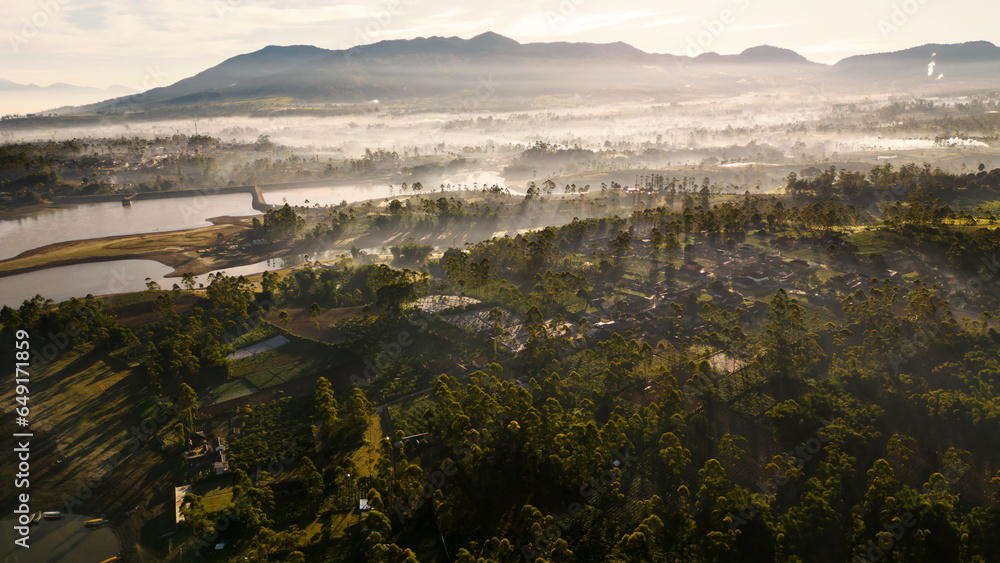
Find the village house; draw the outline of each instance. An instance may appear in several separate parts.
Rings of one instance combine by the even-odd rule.
[[[692,261],[684,264],[679,270],[678,275],[689,280],[706,281],[708,279],[709,271],[699,263]]]
[[[229,463],[226,451],[226,441],[222,438],[216,438],[210,442],[202,432],[190,433],[188,441],[190,445],[188,450],[183,454],[188,466],[196,470],[211,468],[214,475],[221,475],[229,472]]]

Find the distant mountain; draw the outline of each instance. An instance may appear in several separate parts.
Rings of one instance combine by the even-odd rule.
[[[40,86],[33,84],[20,84],[0,77],[0,114],[4,115],[15,114],[24,114],[44,111],[61,106],[70,106],[93,103],[113,97],[125,95],[131,92],[127,87],[117,85],[106,88],[97,88],[78,86],[62,83],[58,83],[47,86]]]
[[[151,101],[195,95],[202,93],[222,90],[237,87],[242,83],[279,73],[287,69],[314,61],[332,52],[312,46],[297,45],[284,47],[278,46],[268,46],[258,51],[233,57],[192,77],[181,80],[166,88],[159,88],[152,90],[144,97]]]
[[[1000,48],[983,41],[956,45],[927,45],[903,51],[847,58],[831,67],[809,61],[795,51],[767,45],[750,48],[737,55],[704,54],[694,57],[648,53],[622,42],[604,44],[556,42],[523,44],[490,31],[469,39],[436,36],[384,41],[343,50],[330,50],[309,46],[269,46],[255,52],[240,55],[172,85],[71,110],[69,113],[97,113],[166,112],[183,108],[220,108],[223,102],[228,111],[268,111],[295,106],[322,106],[378,100],[382,103],[422,102],[445,107],[474,109],[505,101],[543,96],[569,96],[591,99],[628,96],[667,100],[680,96],[729,94],[760,89],[791,89],[819,83],[852,87],[879,84],[893,88],[983,85],[995,87],[1000,63]]]
[[[818,63],[814,63],[792,50],[766,45],[763,45],[755,47],[749,48],[737,55],[737,59],[741,61],[763,63],[799,64],[818,65]]]
[[[915,84],[944,80],[949,84],[964,83],[976,84],[985,83],[1000,88],[1000,47],[985,41],[977,41],[958,44],[930,44],[899,51],[855,56],[839,61],[833,68],[834,74],[842,78],[864,79],[879,84],[890,82],[902,82]]]
[[[702,54],[696,57],[695,61],[717,64],[723,62],[737,64],[750,64],[799,65],[819,67],[823,65],[809,61],[804,57],[792,50],[766,45],[749,48],[737,55],[722,55],[712,52]]]
[[[233,58],[182,81],[138,95],[96,104],[81,110],[108,113],[208,105],[251,100],[281,100],[305,105],[367,102],[428,101],[451,107],[474,108],[501,100],[551,95],[591,97],[641,92],[645,96],[700,90],[716,92],[744,88],[803,73],[805,68],[821,67],[788,50],[769,47],[750,49],[741,54],[708,62],[674,55],[648,53],[622,42],[605,44],[556,42],[523,44],[490,31],[467,40],[456,37],[423,37],[407,40],[389,40],[339,51],[302,46],[282,47],[272,46]]]

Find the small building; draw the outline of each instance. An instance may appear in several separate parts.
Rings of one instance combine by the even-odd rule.
[[[678,273],[679,276],[692,280],[698,280],[703,281],[707,279],[710,273],[707,269],[697,262],[692,261],[686,263],[679,268]]]
[[[395,445],[398,448],[402,447],[405,444],[411,443],[418,444],[422,441],[425,441],[429,439],[429,434],[426,432],[417,434],[404,437],[397,441]]]
[[[769,281],[769,277],[757,277],[749,275],[744,275],[736,278],[733,282],[735,285],[744,289],[750,289],[759,287]]]
[[[208,445],[203,443],[201,445],[193,447],[184,454],[187,461],[190,466],[195,468],[207,466],[211,465],[214,460],[214,450]]]
[[[229,465],[226,452],[227,444],[225,439],[221,437],[217,437],[213,440],[215,444],[212,463],[213,468],[216,475],[221,475],[229,471]]]
[[[228,472],[229,468],[229,465],[227,457],[224,452],[220,452],[217,460],[212,463],[212,465],[215,475],[222,475]]]

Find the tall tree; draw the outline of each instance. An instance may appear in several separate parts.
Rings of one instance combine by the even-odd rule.
[[[325,488],[323,477],[312,461],[308,456],[304,456],[300,459],[298,467],[299,476],[306,488],[306,493],[314,504],[317,504],[322,498]]]

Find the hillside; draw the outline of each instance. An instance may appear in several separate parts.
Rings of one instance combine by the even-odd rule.
[[[546,96],[565,96],[601,99],[638,95],[666,100],[690,94],[730,95],[761,89],[828,86],[845,88],[875,82],[887,88],[911,88],[988,87],[1000,66],[1000,49],[987,41],[952,45],[927,45],[897,52],[850,57],[832,66],[811,62],[794,51],[766,45],[750,48],[737,55],[705,53],[692,57],[645,52],[623,42],[601,44],[557,42],[524,43],[490,32],[468,39],[435,36],[403,40],[389,40],[342,50],[329,50],[308,46],[268,46],[258,51],[233,57],[192,77],[147,92],[74,109],[65,113],[122,113],[209,106],[266,99],[285,106],[321,106],[362,103],[377,100],[383,103],[428,102],[447,107],[466,107]],[[928,64],[934,61],[938,68],[928,77]]]

